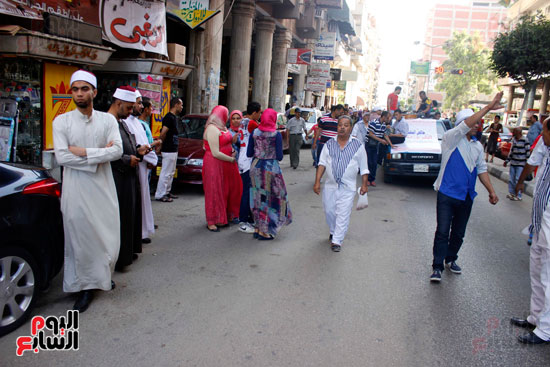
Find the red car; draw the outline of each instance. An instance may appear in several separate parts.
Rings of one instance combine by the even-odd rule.
[[[209,115],[207,114],[189,114],[180,119],[177,126],[178,130],[178,139],[179,143],[178,150],[178,156],[176,164],[176,172],[174,179],[179,182],[185,183],[202,185],[202,173],[203,159],[205,152],[203,144],[203,136],[205,125]],[[288,142],[286,138],[287,132],[286,128],[279,130],[283,136],[284,149],[288,149]],[[156,176],[160,175],[161,165],[161,156],[159,156],[159,162],[156,171]]]

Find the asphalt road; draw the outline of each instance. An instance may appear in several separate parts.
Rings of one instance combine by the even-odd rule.
[[[459,261],[464,273],[457,275],[444,271],[442,284],[430,284],[432,240],[435,228],[435,194],[429,180],[397,180],[391,185],[384,185],[380,174],[377,187],[369,191],[369,208],[352,214],[351,225],[341,253],[331,253],[320,197],[312,192],[313,172],[309,150],[301,151],[302,165],[296,171],[289,168],[288,154],[282,162],[294,220],[274,241],[260,242],[232,227],[213,234],[205,230],[204,203],[200,187],[178,186],[175,191],[180,197],[172,203],[153,202],[156,219],[160,227],[151,244],[144,246],[144,252],[126,273],[115,273],[116,290],[99,293],[87,312],[80,316],[80,347],[79,351],[26,353],[23,357],[16,357],[16,337],[30,334],[30,323],[0,339],[0,366],[372,366],[550,366],[550,346],[522,346],[515,339],[523,330],[509,326],[509,316],[526,316],[529,305],[528,245],[521,231],[529,222],[531,198],[526,197],[522,203],[506,200],[506,183],[492,180],[501,199],[497,206],[490,205],[484,188],[480,185]],[[74,302],[73,296],[62,293],[62,277],[58,276],[47,294],[41,297],[35,315],[63,315]]]

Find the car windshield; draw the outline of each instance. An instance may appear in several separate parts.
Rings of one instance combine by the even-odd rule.
[[[204,132],[206,120],[205,118],[184,118],[178,122],[178,135],[184,138],[202,140]]]
[[[445,133],[446,129],[444,126],[442,121],[441,120],[437,120],[439,121],[436,121],[436,125],[437,129],[438,140],[442,140],[443,134]]]

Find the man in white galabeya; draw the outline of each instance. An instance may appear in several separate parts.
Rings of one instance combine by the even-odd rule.
[[[72,74],[70,85],[73,99],[77,109],[59,116],[53,122],[53,135],[55,155],[58,163],[64,167],[63,174],[61,205],[63,216],[65,239],[65,254],[63,287],[65,292],[80,292],[72,309],[85,312],[93,298],[93,289],[110,290],[115,287],[111,277],[120,250],[120,227],[118,202],[110,162],[119,159],[122,154],[122,144],[117,122],[113,116],[93,109],[93,99],[97,93],[97,78],[92,74],[83,70],[79,70]]]

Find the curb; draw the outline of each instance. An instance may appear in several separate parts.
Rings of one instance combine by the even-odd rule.
[[[494,164],[487,164],[489,174],[493,176],[506,183],[508,183],[509,179],[509,169],[502,166],[500,167]],[[534,180],[529,182],[525,182],[525,190],[524,194],[528,196],[533,197],[534,188]]]

